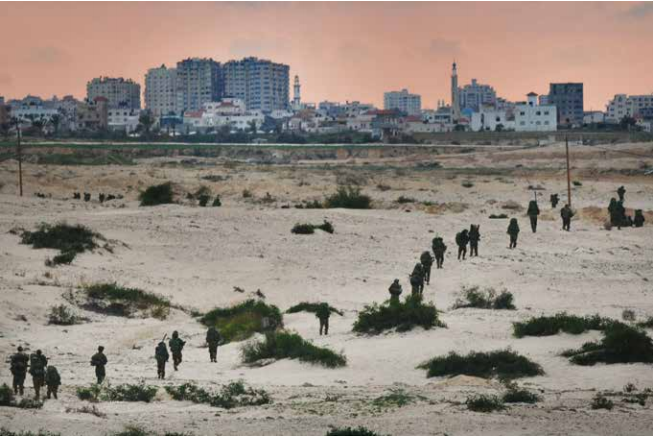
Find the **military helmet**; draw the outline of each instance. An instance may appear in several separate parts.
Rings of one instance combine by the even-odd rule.
[[[99,353],[100,352],[104,351],[104,346],[99,346],[98,349]]]
[[[19,351],[17,352],[22,352],[23,350],[22,346],[18,346],[17,350]]]
[[[178,337],[178,333],[177,331],[173,331],[172,336],[173,338],[177,338]]]

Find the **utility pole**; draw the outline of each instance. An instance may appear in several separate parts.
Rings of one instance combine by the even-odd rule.
[[[568,136],[565,136],[566,150],[566,155],[567,177],[567,182],[568,200],[568,204],[571,208],[571,186],[570,169],[569,148]]]
[[[17,131],[17,156],[19,168],[19,191],[21,198],[23,195],[23,189],[22,166],[22,155],[21,138],[20,121],[16,119],[15,124]]]

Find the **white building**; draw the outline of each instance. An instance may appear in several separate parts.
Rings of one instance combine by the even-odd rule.
[[[346,125],[347,129],[355,132],[372,133],[372,122],[376,115],[365,112],[351,117],[346,118]]]
[[[93,79],[87,83],[87,101],[93,101],[98,97],[103,97],[107,99],[109,107],[125,107],[133,109],[140,109],[141,105],[141,94],[140,85],[130,79],[103,77]]]
[[[470,125],[471,130],[476,132],[483,131],[497,131],[497,127],[500,126],[498,130],[510,130],[514,129],[514,121],[509,121],[507,115],[506,111],[494,110],[488,110],[484,109],[480,112],[474,112],[472,115]]]
[[[533,92],[528,94],[526,104],[520,104],[515,107],[514,116],[515,114],[515,130],[519,132],[538,131],[557,131],[557,111],[555,106],[549,105],[538,105],[538,95]]]
[[[586,124],[594,124],[603,123],[605,120],[605,113],[600,111],[590,111],[584,113],[583,123]]]
[[[637,117],[646,113],[653,113],[653,94],[647,95],[633,95],[629,96],[625,94],[617,94],[608,104],[606,110],[606,121],[616,123],[625,117]]]
[[[129,134],[134,132],[137,128],[139,124],[139,120],[141,111],[136,109],[124,108],[108,108],[108,128],[112,130],[123,131]]]
[[[162,67],[149,69],[145,77],[145,108],[151,111],[153,115],[157,117],[177,112],[176,79],[178,71],[174,68],[168,68],[164,65],[160,66]]]
[[[400,91],[393,91],[384,93],[384,110],[398,110],[409,115],[421,115],[421,96],[416,94],[410,94],[406,88]]]

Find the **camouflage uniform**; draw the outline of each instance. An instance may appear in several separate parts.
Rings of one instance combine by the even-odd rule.
[[[436,262],[436,267],[441,270],[443,266],[444,257],[447,247],[444,243],[442,237],[435,237],[432,242],[432,250],[433,250]]]
[[[105,378],[106,374],[105,366],[107,365],[108,361],[107,357],[103,353],[104,349],[103,345],[98,347],[98,352],[92,356],[91,361],[91,365],[95,367],[95,372],[97,380],[97,384],[101,384]]]
[[[165,342],[161,341],[157,346],[155,350],[155,358],[157,362],[157,375],[159,379],[165,379],[165,370],[166,364],[169,359],[169,354]]]
[[[641,227],[644,225],[645,219],[644,214],[643,216],[643,212],[641,209],[635,211],[634,222],[634,226],[637,227]]]
[[[474,256],[478,256],[478,243],[481,238],[480,231],[480,225],[471,225],[468,233],[470,246],[470,257]]]
[[[420,262],[422,266],[422,269],[424,273],[424,277],[426,284],[430,284],[430,278],[432,266],[434,259],[431,255],[429,251],[424,251],[420,257]]]
[[[45,384],[45,373],[48,360],[47,360],[46,356],[42,354],[41,350],[37,350],[36,353],[30,356],[30,368],[29,372],[32,376],[33,380],[33,384],[35,392],[35,397],[38,401],[40,398],[40,390]]]
[[[623,202],[626,200],[624,199],[626,191],[624,186],[620,186],[617,191],[619,197],[619,201]]]
[[[458,260],[461,260],[461,255],[463,260],[465,260],[467,249],[467,245],[469,241],[468,231],[465,229],[457,234],[455,240],[458,247]]]
[[[618,226],[619,224],[619,219],[617,211],[617,201],[615,197],[611,198],[609,206],[608,205],[608,210],[610,218],[610,222],[612,226]]]
[[[618,230],[622,227],[627,225],[627,220],[625,208],[623,205],[623,201],[619,201],[616,203],[615,210],[617,224]]]
[[[570,226],[571,220],[574,215],[574,214],[569,205],[567,203],[561,210],[561,216],[563,223],[563,230],[569,231],[570,230]]]
[[[219,343],[222,339],[218,330],[214,327],[210,327],[207,332],[206,337],[206,341],[208,345],[210,358],[210,362],[217,362],[217,351]]]
[[[329,320],[331,313],[329,305],[326,303],[321,303],[318,307],[316,311],[316,316],[319,320],[320,328],[320,335],[325,334],[323,335],[328,335],[329,324]]]
[[[178,370],[178,366],[182,361],[182,350],[186,342],[179,338],[178,332],[174,331],[168,345],[169,345],[173,358],[173,366],[175,371]]]
[[[529,216],[531,228],[533,233],[536,233],[537,228],[538,216],[540,212],[537,202],[535,200],[531,200],[528,207],[527,214]]]
[[[390,300],[392,301],[390,302],[397,302],[399,301],[399,297],[403,291],[402,287],[399,282],[399,279],[395,279],[388,289],[391,296]]]
[[[556,208],[559,201],[559,197],[558,194],[551,194],[550,199],[551,205],[554,210]]]
[[[511,249],[516,248],[517,244],[518,235],[520,231],[520,230],[517,219],[513,217],[510,221],[507,231],[507,234],[511,235],[510,236],[510,243],[509,248]]]
[[[421,263],[416,263],[410,278],[414,277],[417,287],[417,294],[420,295],[423,293],[425,274]],[[413,280],[411,278],[411,286]]]
[[[52,366],[48,366],[46,371],[45,378],[45,383],[47,387],[47,399],[51,399],[51,395],[56,399],[58,399],[58,389],[61,384],[61,379],[56,367]]]
[[[29,358],[27,354],[23,353],[22,347],[18,347],[17,351],[18,352],[11,356],[10,365],[11,372],[13,376],[13,389],[15,395],[24,395],[24,383],[26,376],[29,363]]]

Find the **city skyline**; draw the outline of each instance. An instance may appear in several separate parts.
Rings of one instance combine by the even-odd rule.
[[[649,3],[462,3],[418,3],[310,4],[224,3],[109,4],[47,4],[4,4],[4,33],[17,36],[0,48],[0,94],[9,99],[31,94],[45,97],[70,94],[83,98],[87,82],[97,76],[126,77],[144,86],[146,70],[165,64],[171,66],[188,57],[211,57],[220,62],[255,56],[290,65],[290,76],[299,75],[302,83],[302,100],[312,102],[358,100],[382,106],[384,92],[406,88],[422,96],[423,107],[436,107],[436,100],[449,100],[450,66],[454,58],[459,66],[459,87],[475,78],[494,87],[498,95],[512,100],[524,100],[527,92],[547,93],[551,82],[584,82],[586,110],[602,110],[615,93],[646,94],[653,92],[653,80],[646,74],[653,69],[653,58],[642,56],[642,48],[653,35],[653,4]],[[30,22],[31,32],[22,31],[27,18]]]

